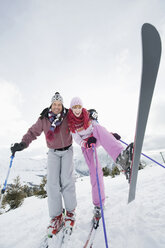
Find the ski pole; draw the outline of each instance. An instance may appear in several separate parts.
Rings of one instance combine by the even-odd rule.
[[[106,248],[108,248],[108,243],[107,239],[106,228],[105,224],[104,215],[102,203],[101,194],[99,179],[98,174],[98,169],[97,156],[96,149],[94,145],[92,144],[93,153],[94,157],[94,161],[96,166],[96,176],[98,189],[99,197],[100,204],[101,210],[101,212],[103,227],[105,240]]]
[[[163,153],[161,151],[160,154],[164,163],[165,163],[165,158],[164,160]]]
[[[164,168],[165,168],[165,166],[161,164],[155,160],[148,156],[143,153],[141,153],[141,154],[155,163]],[[125,142],[121,140],[119,141],[126,145],[128,146],[129,145]]]
[[[10,173],[10,169],[11,169],[14,157],[14,154],[12,154],[10,158],[11,158],[9,167],[6,178],[5,180],[3,190],[2,188],[1,193],[0,208],[1,208],[3,197],[6,189],[8,178]]]

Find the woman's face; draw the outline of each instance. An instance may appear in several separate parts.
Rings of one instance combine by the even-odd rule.
[[[79,117],[81,115],[82,111],[82,106],[80,105],[76,105],[72,107],[73,114],[77,117]]]

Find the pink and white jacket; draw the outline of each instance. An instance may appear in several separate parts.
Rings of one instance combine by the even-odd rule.
[[[74,132],[76,133],[73,133],[71,132],[73,138],[76,143],[82,147],[84,147],[86,142],[86,139],[93,135],[93,132],[94,126],[99,125],[97,121],[95,120],[90,120],[90,124],[88,128],[86,129],[82,128],[78,130],[78,129]]]

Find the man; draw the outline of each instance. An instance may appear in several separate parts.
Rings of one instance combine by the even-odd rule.
[[[57,234],[64,224],[67,229],[68,226],[71,230],[75,221],[75,210],[77,203],[76,199],[75,186],[75,182],[73,172],[73,158],[72,137],[69,131],[67,119],[67,115],[68,109],[64,108],[63,103],[63,98],[57,91],[51,100],[51,106],[43,110],[38,120],[28,131],[23,137],[21,143],[15,143],[11,150],[14,156],[16,151],[20,151],[29,146],[29,144],[44,132],[48,148],[49,148],[48,154],[47,175],[47,187],[48,201],[49,215],[51,219],[50,224],[47,229],[48,235]],[[64,221],[63,219],[62,210],[63,212],[62,200],[62,196],[64,201],[66,211],[66,215]]]

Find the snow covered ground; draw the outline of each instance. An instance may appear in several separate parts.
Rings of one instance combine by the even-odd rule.
[[[114,178],[109,177],[104,178],[106,194],[105,212],[104,210],[107,233],[109,248],[165,248],[165,169],[158,166],[148,166],[143,170],[139,171],[136,199],[135,201],[128,205],[127,206],[128,188],[128,184],[123,174]],[[0,248],[40,248],[42,240],[45,234],[46,227],[49,220],[48,216],[47,199],[39,199],[35,197],[30,197],[25,200],[23,205],[19,208],[11,211],[0,216]],[[68,247],[73,248],[82,247],[88,235],[90,224],[90,220],[92,216],[92,211],[91,190],[89,176],[78,178],[76,183],[78,204],[76,212],[76,226],[72,236]],[[95,239],[94,248],[106,247],[105,246],[102,224],[101,222],[97,235]]]

